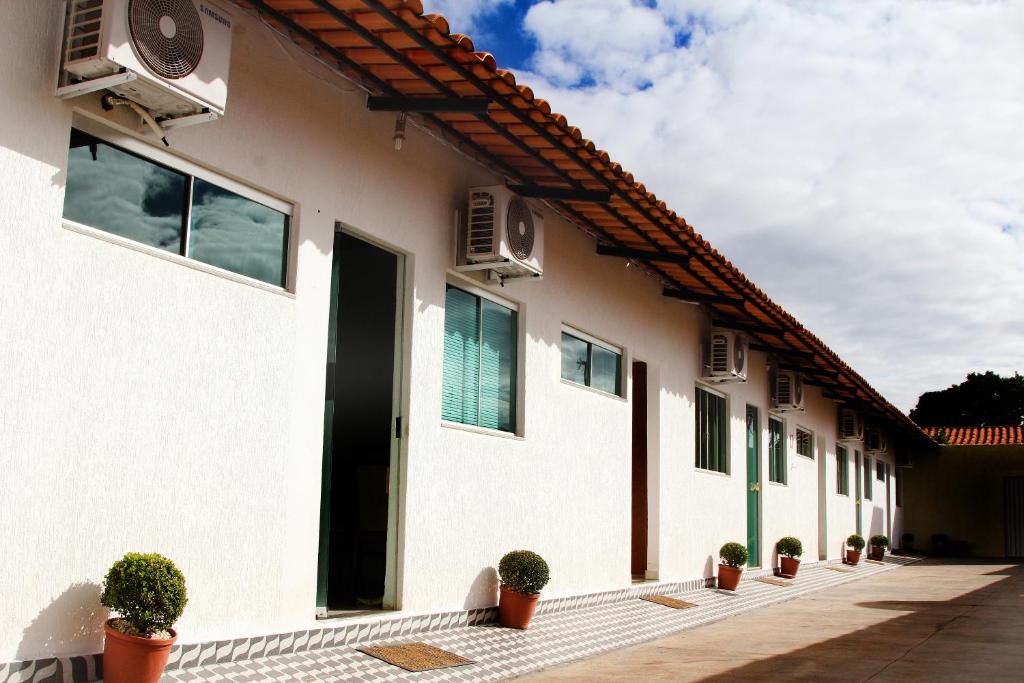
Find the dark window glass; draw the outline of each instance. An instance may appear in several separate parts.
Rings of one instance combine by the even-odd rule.
[[[563,332],[562,337],[562,362],[561,375],[563,379],[580,384],[586,385],[589,368],[589,343]]]
[[[769,418],[768,452],[769,456],[769,481],[785,484],[787,472],[785,442],[784,423],[780,420],[773,418]]]
[[[287,215],[196,177],[193,184],[188,256],[202,262],[278,286],[285,286],[286,261],[289,221]]]
[[[696,457],[695,464],[697,468],[724,473],[728,473],[726,450],[726,402],[724,398],[698,387],[696,391],[695,429],[696,437]]]
[[[880,481],[884,481],[885,477],[885,463],[876,460],[876,478]]]
[[[849,463],[847,450],[842,446],[837,446],[836,452],[837,466],[837,493],[844,495],[849,495],[849,480],[848,465]]]
[[[188,176],[119,149],[80,131],[72,130],[70,144],[63,216],[67,219],[173,253],[180,253],[188,180]]]
[[[796,433],[796,449],[798,454],[805,457],[812,458],[814,457],[813,446],[813,435],[809,432],[803,429],[797,428]]]
[[[863,461],[864,475],[864,498],[869,500],[872,499],[873,492],[872,488],[871,467],[871,458],[866,456],[865,456]]]
[[[607,393],[621,396],[621,354],[596,344],[588,342],[568,333],[562,332],[562,362],[561,377],[565,380],[594,388]]]

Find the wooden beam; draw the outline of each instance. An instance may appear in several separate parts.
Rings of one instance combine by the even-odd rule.
[[[522,197],[574,202],[608,203],[612,197],[610,191],[579,188],[570,188],[548,187],[533,185],[510,185],[509,189]]]
[[[641,250],[619,247],[604,245],[599,243],[597,246],[597,255],[610,256],[646,261],[673,263],[688,267],[692,257],[687,256],[653,251]]]
[[[736,321],[730,321],[717,319],[712,321],[713,326],[718,327],[756,334],[761,334],[774,336],[782,338],[785,332],[785,330],[771,328],[761,325]]]
[[[813,360],[815,356],[814,352],[803,351],[795,349],[782,349],[762,344],[752,343],[748,346],[752,350],[785,357],[792,357],[807,360]]]
[[[687,289],[673,288],[667,287],[663,289],[663,296],[688,302],[697,303],[743,306],[743,299],[730,297],[714,294],[706,294]]]
[[[367,110],[372,111],[396,112],[435,113],[470,113],[475,114],[486,113],[490,100],[486,98],[437,97],[380,96],[371,95],[367,96]]]

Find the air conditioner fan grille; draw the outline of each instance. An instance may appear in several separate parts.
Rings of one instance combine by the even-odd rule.
[[[532,254],[535,238],[535,231],[532,212],[526,202],[518,197],[513,197],[509,203],[506,218],[506,228],[508,244],[513,255],[520,260],[528,259]]]
[[[128,17],[129,29],[137,52],[142,60],[155,74],[168,79],[179,79],[189,75],[198,67],[203,54],[204,44],[204,35],[201,17],[192,0],[130,0]]]

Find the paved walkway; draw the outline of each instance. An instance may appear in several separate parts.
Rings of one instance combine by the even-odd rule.
[[[942,562],[930,560],[818,592],[795,601],[749,612],[704,628],[691,630],[530,676],[535,681],[709,680],[714,681],[792,680],[827,681],[1024,681],[1024,566],[1001,563]]]
[[[891,571],[907,561],[894,557],[884,564],[861,563],[858,568],[843,572],[819,567],[803,568],[797,580],[784,587],[752,580],[744,581],[736,593],[704,589],[675,596],[697,605],[689,609],[677,610],[638,599],[538,616],[527,632],[489,626],[475,626],[422,634],[397,640],[426,642],[476,661],[472,665],[419,673],[408,673],[348,647],[336,647],[250,660],[168,671],[161,683],[204,681],[238,682],[245,681],[315,682],[404,680],[409,681],[481,681],[506,679],[651,640],[697,626],[723,620],[731,616],[772,605],[843,584],[864,585],[869,578],[882,574],[900,574],[908,570]],[[569,670],[551,673],[588,681],[596,677],[590,670]],[[653,666],[671,679],[676,675],[672,656]],[[608,673],[608,679],[635,678],[644,673]],[[763,631],[765,626],[758,616],[750,622]],[[583,663],[583,667],[601,661],[597,659]]]

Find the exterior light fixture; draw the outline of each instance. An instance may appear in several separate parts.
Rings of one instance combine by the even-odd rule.
[[[397,116],[393,138],[394,147],[396,151],[400,151],[402,149],[405,138],[406,118],[406,112],[400,112]]]

